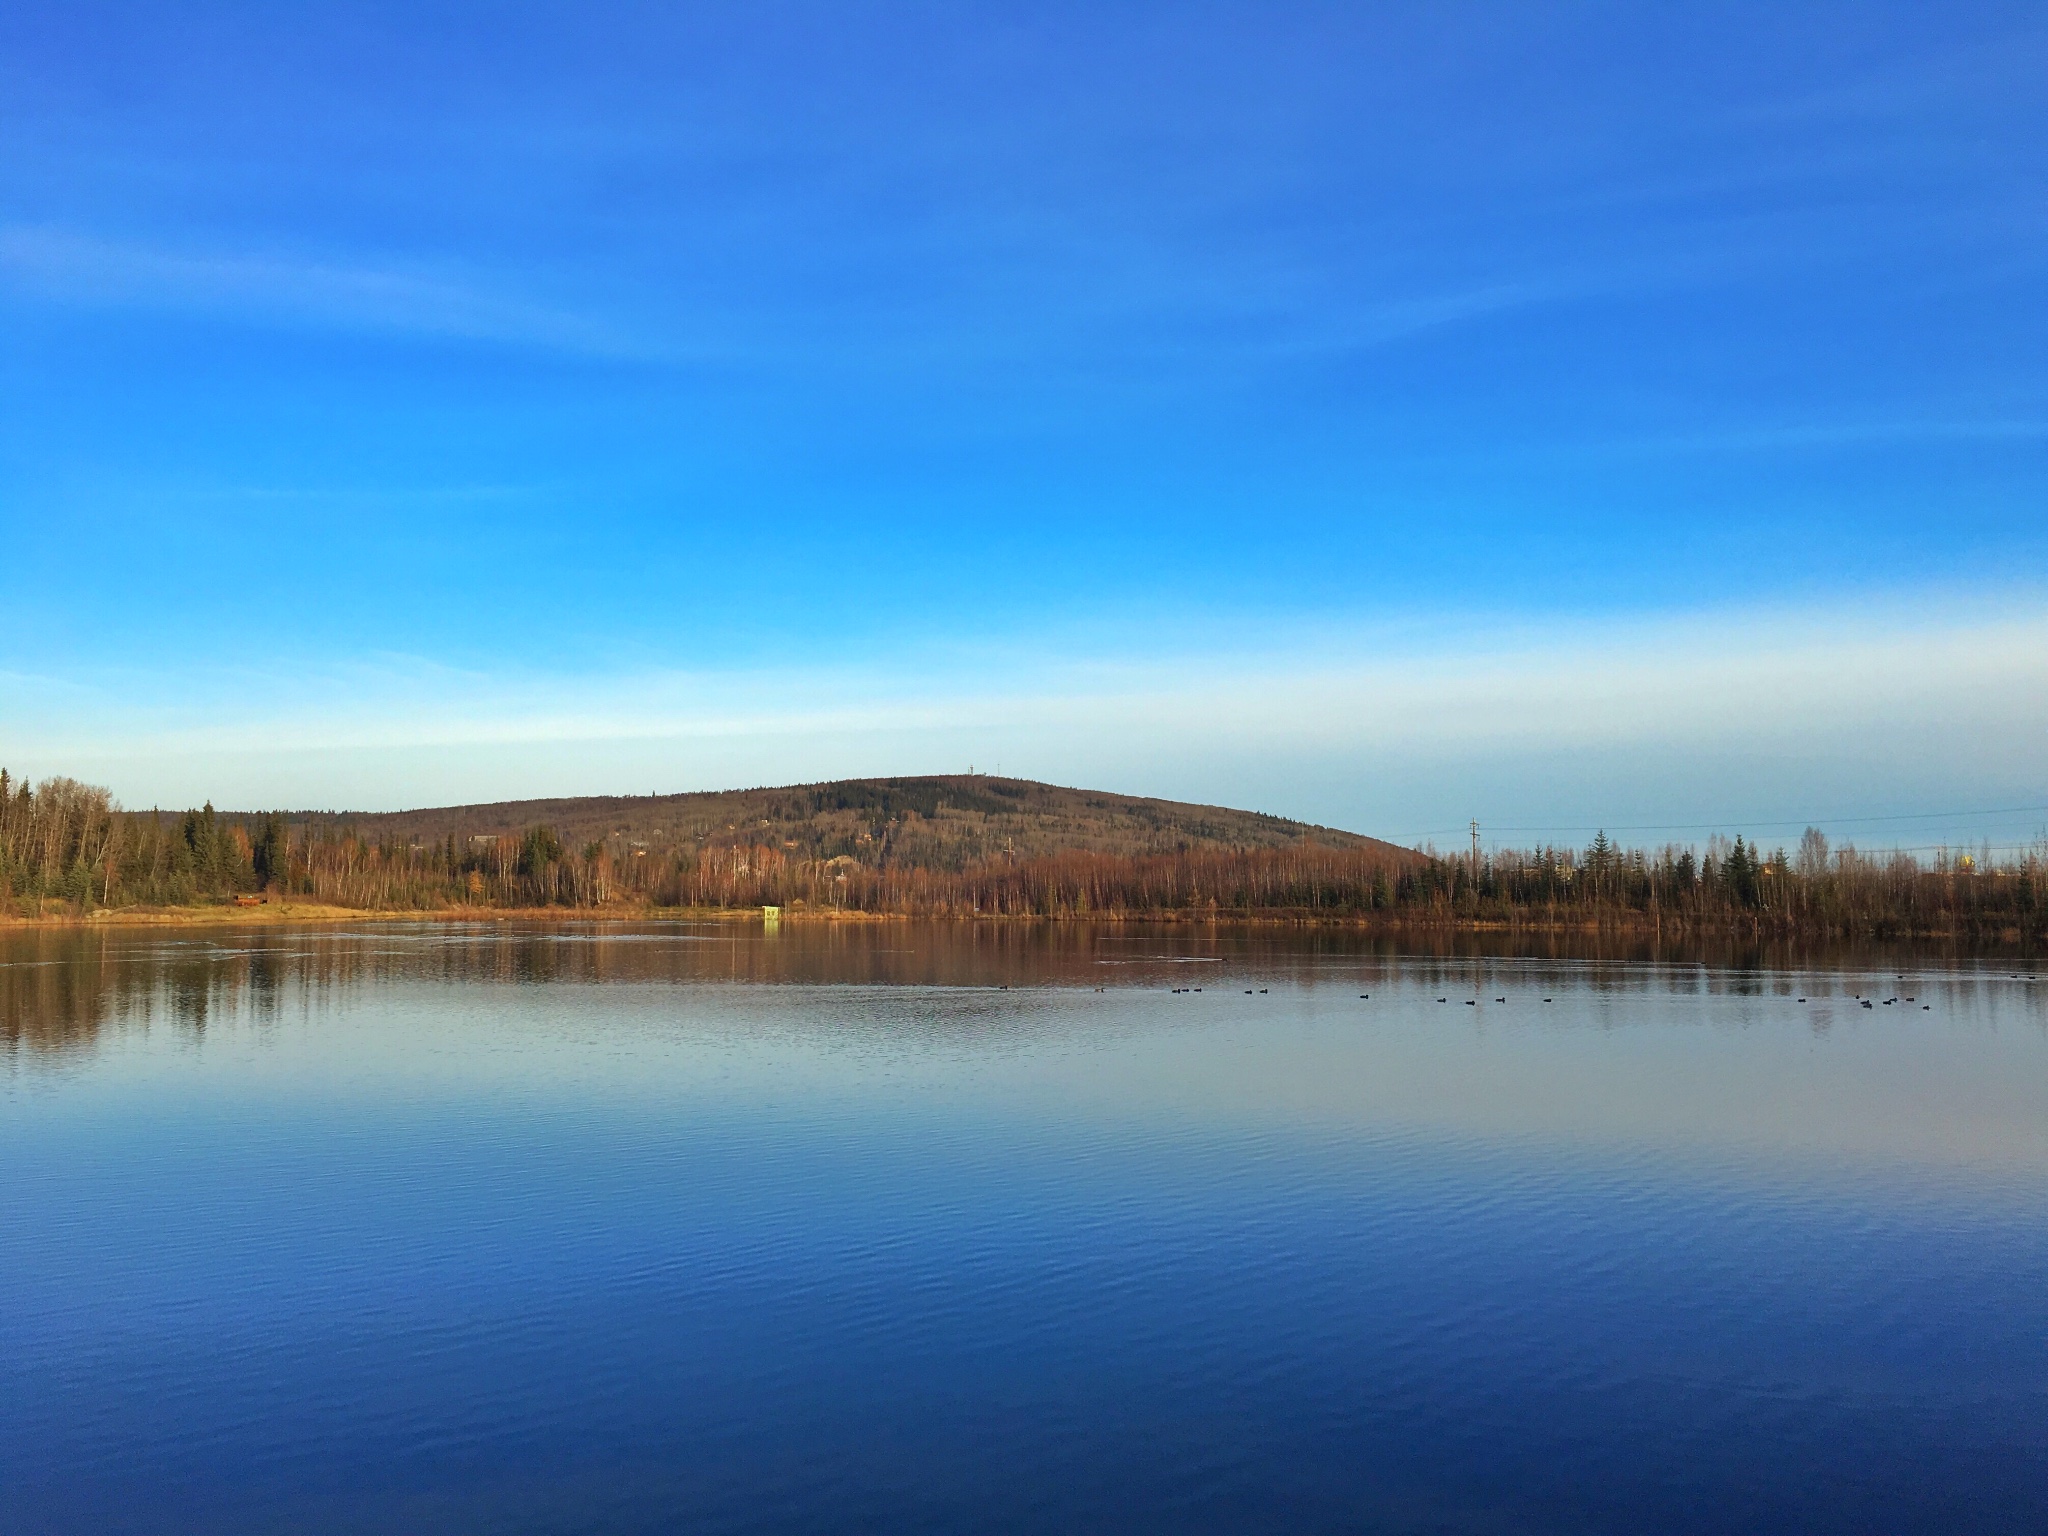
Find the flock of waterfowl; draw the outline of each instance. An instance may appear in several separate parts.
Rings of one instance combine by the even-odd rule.
[[[1859,994],[1851,994],[1851,998],[1863,1009],[1873,1009],[1877,1006],[1892,1006],[1902,1003],[1917,1004],[1917,996],[1897,995],[1881,999],[1870,998]],[[1199,993],[1204,990],[1199,987],[1179,987],[1170,989],[1174,995]],[[2037,982],[2041,977],[2013,973],[2009,979]],[[1480,999],[1464,999],[1465,1006],[1478,1006]],[[1509,999],[1502,994],[1491,999],[1496,1003],[1506,1003]],[[1446,995],[1434,999],[1438,1004],[1447,1004],[1450,1000]],[[1270,988],[1257,988],[1256,995],[1269,994]],[[1360,993],[1359,1000],[1369,1000],[1372,994]],[[1796,1003],[1808,1004],[1808,997],[1798,997]],[[1255,989],[1246,988],[1243,995],[1255,995]],[[1921,1004],[1920,1011],[1931,1011],[1931,1005]],[[1540,1002],[1548,1004],[1554,1000],[1545,996]]]

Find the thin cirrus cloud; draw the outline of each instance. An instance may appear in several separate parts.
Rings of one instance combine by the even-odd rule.
[[[469,672],[395,658],[280,683],[250,670],[174,682],[138,671],[79,684],[0,678],[36,758],[16,770],[92,772],[131,803],[293,799],[370,808],[579,792],[625,793],[998,765],[1027,776],[1229,803],[1257,785],[1264,803],[1327,823],[1396,835],[1475,812],[1508,823],[1569,813],[1571,795],[1599,791],[1584,812],[1695,823],[1702,815],[1851,815],[1929,801],[2001,805],[2048,799],[2048,621],[2026,608],[1913,617],[1899,604],[1880,612],[1727,612],[1415,643],[1360,631],[1303,633],[1264,651],[1043,657],[993,651],[961,662],[584,676]]]
[[[488,286],[401,268],[251,254],[197,253],[138,243],[111,241],[59,228],[16,225],[0,228],[0,270],[21,295],[72,305],[188,311],[289,325],[364,329],[516,345],[601,358],[647,358],[648,346],[598,318],[495,291]]]
[[[947,316],[946,306],[931,294],[902,296],[894,311],[807,314],[803,341],[792,328],[799,318],[749,304],[743,290],[727,295],[721,338],[676,334],[703,330],[701,313],[680,326],[643,313],[626,320],[534,301],[485,273],[456,277],[417,267],[234,251],[198,251],[101,238],[56,226],[0,226],[0,275],[18,299],[83,308],[150,310],[277,327],[341,330],[511,346],[572,357],[659,365],[714,361],[830,363],[829,344],[837,337],[846,364],[932,363],[945,356],[980,362],[1085,362],[1101,340],[1090,328],[1104,323],[1072,286],[1035,279],[1040,301],[1009,295],[1037,317],[1031,325]],[[1267,274],[1244,274],[1228,293],[1174,293],[1172,285],[1155,283],[1143,302],[1100,300],[1120,316],[1126,363],[1193,354],[1185,339],[1148,347],[1142,332],[1202,321],[1206,337],[1199,351],[1214,357],[1219,327],[1240,332],[1241,344],[1225,353],[1279,355],[1360,350],[1584,292],[1583,284],[1538,280],[1484,283],[1441,291],[1370,296],[1335,323]],[[1145,285],[1097,272],[1094,281],[1139,292]]]
[[[1821,421],[1736,427],[1710,432],[1677,433],[1559,442],[1551,451],[1576,455],[1590,453],[1619,457],[1758,455],[1904,444],[1982,443],[1989,444],[2025,444],[2048,440],[2048,419],[1989,417],[1982,419],[1919,419],[1903,418]]]

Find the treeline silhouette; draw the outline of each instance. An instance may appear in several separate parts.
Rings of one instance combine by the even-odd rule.
[[[2048,843],[1999,862],[1969,854],[1866,854],[1809,830],[1793,852],[1714,838],[1703,847],[1621,848],[1601,834],[1585,849],[1546,847],[1468,857],[1320,844],[1127,855],[1083,851],[982,859],[962,868],[802,856],[768,844],[624,849],[599,840],[571,849],[545,824],[517,835],[416,841],[367,838],[342,825],[294,827],[285,815],[223,818],[209,806],[177,814],[120,811],[105,790],[59,778],[31,786],[0,773],[0,906],[19,912],[218,902],[258,894],[370,911],[494,908],[783,910],[951,917],[1272,916],[1428,925],[1579,926],[1770,934],[2002,936],[2038,939],[2048,933]]]

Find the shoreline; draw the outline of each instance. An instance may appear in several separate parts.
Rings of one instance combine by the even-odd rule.
[[[0,930],[67,928],[272,926],[377,921],[381,922],[469,924],[520,920],[626,922],[674,920],[762,922],[760,909],[571,908],[555,907],[451,907],[427,909],[377,909],[346,907],[314,902],[269,902],[246,906],[209,904],[181,907],[100,908],[88,913],[44,913],[36,916],[0,915]],[[848,917],[872,917],[876,914],[844,914]]]
[[[1192,912],[1182,909],[1075,914],[919,913],[784,908],[774,922],[780,925],[827,926],[928,923],[1060,924],[1314,928],[1358,932],[1488,935],[1557,935],[1764,941],[1951,943],[2029,950],[2048,946],[2048,940],[2013,927],[1978,932],[1928,931],[1853,934],[1798,926],[1667,922],[1639,917],[1580,920],[1389,916],[1282,909]],[[762,908],[607,907],[603,908],[468,906],[425,909],[367,909],[308,902],[267,901],[249,906],[214,904],[174,907],[101,908],[90,912],[46,912],[33,916],[0,913],[0,932],[121,928],[193,928],[317,926],[370,922],[453,926],[523,922],[615,924],[690,922],[749,926],[769,923]]]

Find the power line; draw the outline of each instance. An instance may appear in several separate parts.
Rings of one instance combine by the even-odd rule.
[[[1961,854],[1987,850],[1993,853],[2028,852],[2040,845],[2031,843],[2019,844],[2000,844],[1981,842],[1972,844],[1959,842],[1948,844],[1905,846],[1898,846],[1869,850],[1873,852],[1902,853],[1949,852]]]
[[[1838,816],[1773,819],[1730,818],[1710,823],[1684,824],[1663,822],[1645,824],[1495,825],[1492,830],[1503,832],[1565,832],[1716,831],[1734,828],[1829,826],[1982,818],[2006,815],[2048,813],[2048,805],[2025,806],[1974,810],[1858,816]],[[1435,836],[1465,831],[1466,827],[1445,827],[1412,835]]]

